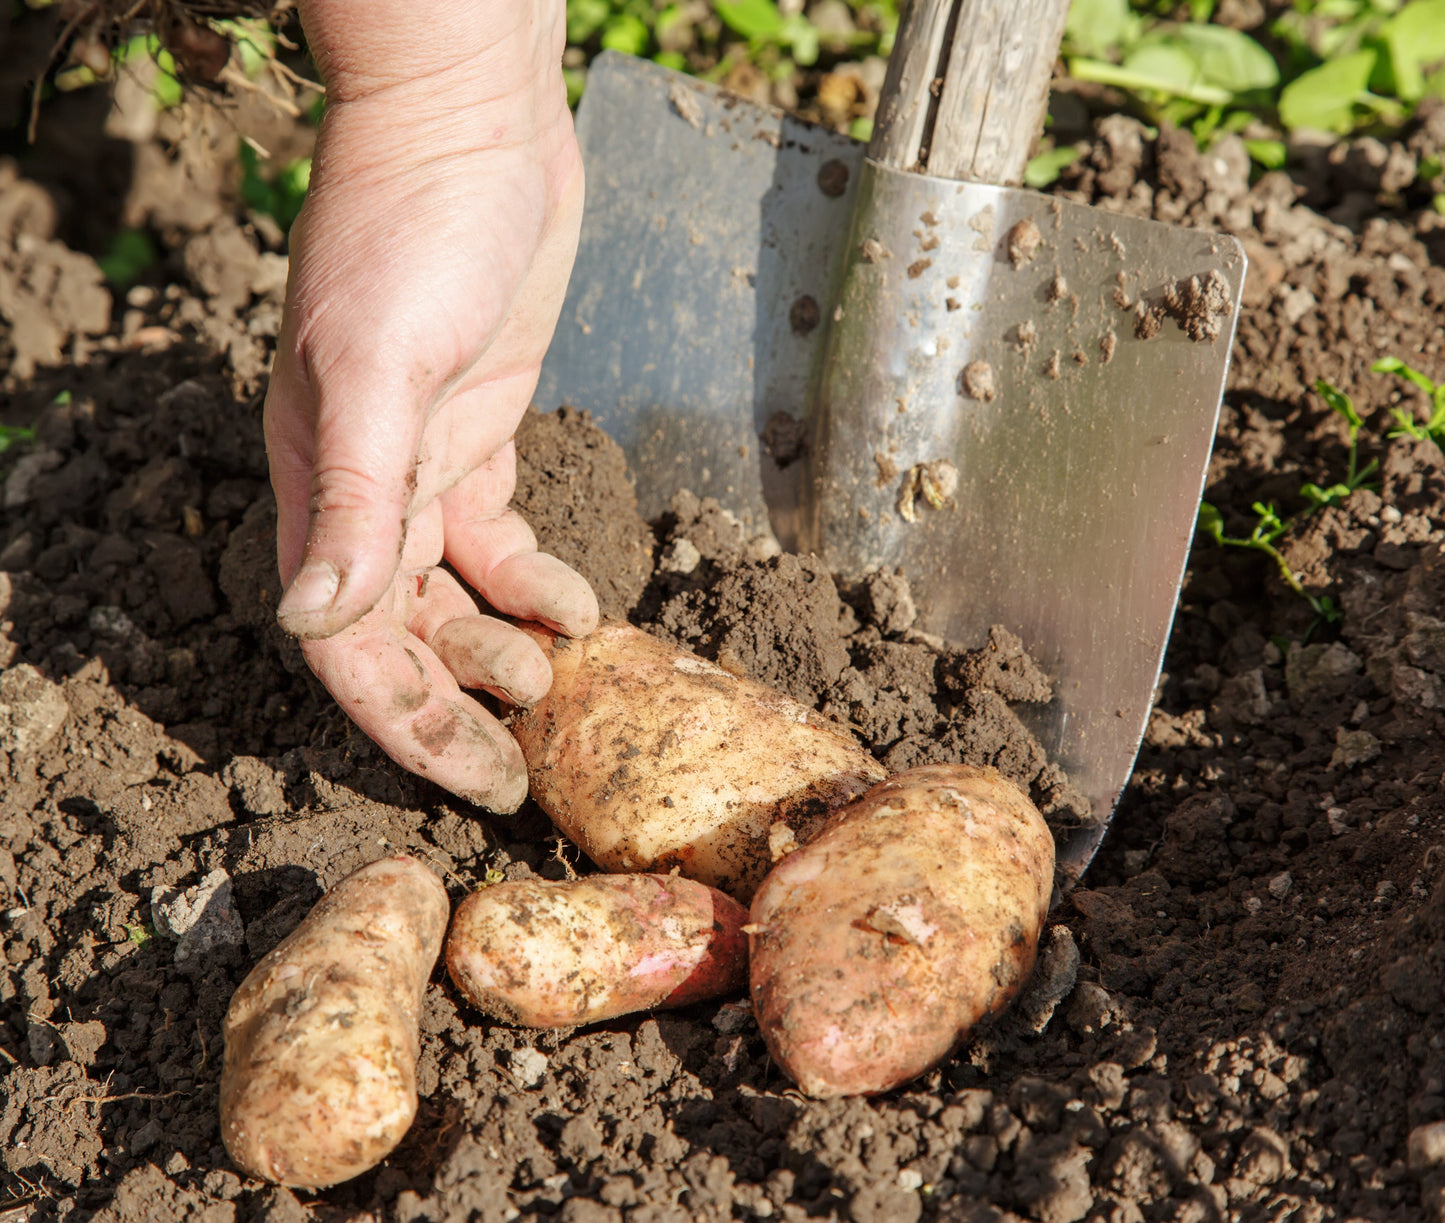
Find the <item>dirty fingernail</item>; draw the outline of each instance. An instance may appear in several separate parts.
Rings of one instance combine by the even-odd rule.
[[[319,558],[311,558],[304,562],[284,594],[278,607],[278,617],[282,620],[324,612],[331,606],[339,590],[341,574],[339,570],[332,562]]]

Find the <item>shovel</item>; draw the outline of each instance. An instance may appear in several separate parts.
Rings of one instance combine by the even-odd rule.
[[[1130,773],[1153,701],[1216,427],[1246,262],[1233,238],[1119,216],[1016,187],[1042,121],[1068,0],[915,0],[901,21],[870,144],[865,146],[644,61],[608,53],[594,61],[576,123],[589,182],[580,251],[535,402],[588,409],[628,453],[643,515],[656,516],[679,488],[718,499],[756,533],[771,530],[785,547],[818,553],[845,578],[899,566],[910,578],[923,630],[972,646],[997,623],[1013,631],[1055,681],[1055,698],[1030,726],[1092,804],[1093,817],[1059,837],[1061,880],[1072,883],[1091,859]]]

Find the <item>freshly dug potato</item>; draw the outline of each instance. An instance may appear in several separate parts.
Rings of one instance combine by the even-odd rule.
[[[746,902],[770,867],[769,828],[777,821],[786,824],[802,844],[830,813],[887,774],[846,732],[792,699],[625,625],[604,625],[588,638],[573,641],[527,625],[550,658],[554,679],[545,700],[515,716],[510,725],[528,763],[532,795],[559,827],[605,870],[620,872],[678,870]]]
[[[415,1072],[422,993],[441,948],[450,908],[444,887],[429,869],[406,855],[369,863],[334,886],[296,929],[258,963],[233,997],[224,1024],[225,1051],[220,1102],[222,1137],[236,1165],[251,1176],[290,1186],[321,1188],[353,1178],[379,1163],[405,1135],[417,1108]]]
[[[775,1060],[807,1094],[820,1098],[887,1091],[925,1072],[949,1053],[979,1018],[1002,1009],[1030,972],[1052,892],[1055,847],[1043,819],[1021,790],[993,769],[926,765],[891,777],[833,816],[815,840],[778,862],[751,903],[750,983],[755,1015]]]
[[[747,910],[717,889],[677,876],[634,874],[590,877],[567,882],[525,881],[497,884],[469,896],[458,906],[446,946],[447,969],[461,993],[478,1009],[509,1022],[545,1029],[580,1025],[646,1009],[678,1006],[747,988]]]

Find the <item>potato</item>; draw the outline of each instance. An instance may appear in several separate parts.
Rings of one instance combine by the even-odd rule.
[[[720,891],[678,876],[635,874],[595,876],[566,882],[524,881],[497,884],[471,895],[458,906],[446,946],[447,969],[458,989],[477,1009],[508,1022],[542,1028],[571,1027],[646,1009],[678,1006],[747,988],[747,910]]]
[[[796,701],[625,625],[606,625],[579,642],[526,626],[550,658],[554,679],[546,699],[515,716],[510,726],[528,762],[531,794],[557,825],[603,868],[612,872],[679,871],[746,902],[771,865],[768,828],[780,820],[804,843],[829,812],[862,793],[887,772],[846,733]]]
[[[1055,847],[1043,819],[1020,789],[990,768],[927,765],[891,777],[833,816],[815,840],[780,861],[758,890],[751,907],[750,982],[755,1015],[775,1060],[807,1094],[820,1098],[887,1091],[928,1070],[948,1054],[980,1018],[1003,1008],[1030,972],[1052,892]]]
[[[236,1165],[251,1176],[290,1186],[321,1188],[353,1178],[379,1163],[401,1140],[415,1115],[419,1017],[423,990],[441,949],[450,908],[444,887],[430,870],[411,857],[393,856],[366,865],[331,888],[299,926],[258,963],[233,997],[223,1027],[225,1046],[220,1105],[222,1137]]]

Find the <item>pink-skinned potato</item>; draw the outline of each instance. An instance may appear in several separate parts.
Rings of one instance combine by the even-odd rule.
[[[366,865],[331,887],[299,926],[256,965],[231,1000],[223,1028],[225,1047],[220,1100],[222,1138],[235,1164],[251,1176],[292,1187],[323,1188],[356,1177],[384,1159],[404,1137],[417,1109],[416,1067],[422,994],[441,949],[450,909],[445,889],[434,874],[414,858],[397,855]]]
[[[1042,817],[1018,787],[990,768],[924,766],[892,776],[834,815],[815,839],[778,862],[752,900],[750,934],[750,989],[756,1018],[775,1061],[804,1092],[818,1098],[886,1092],[928,1071],[951,1052],[979,1019],[1006,1006],[1031,971],[1052,891],[1055,847]]]
[[[720,891],[680,876],[632,874],[594,876],[563,882],[532,880],[496,884],[472,894],[458,905],[446,945],[447,968],[460,993],[476,1008],[503,1021],[539,1028],[571,1027],[648,1009],[679,1006],[747,988],[747,910]]]
[[[772,863],[769,832],[777,822],[787,826],[798,843],[805,843],[833,810],[861,794],[887,773],[847,732],[794,700],[626,625],[608,624],[581,641],[558,637],[536,626],[524,626],[550,657],[553,685],[543,701],[514,715],[509,725],[528,762],[530,793],[557,825],[599,865],[610,872],[679,872],[747,902]]]

